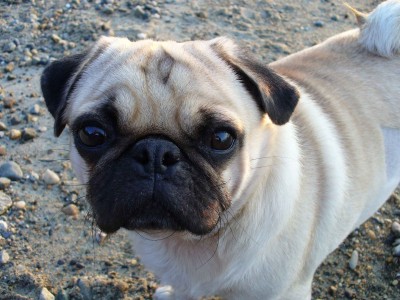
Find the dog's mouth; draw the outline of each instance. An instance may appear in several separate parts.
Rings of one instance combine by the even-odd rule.
[[[107,233],[115,232],[121,227],[130,230],[159,230],[188,231],[196,235],[204,235],[209,233],[217,226],[223,211],[227,209],[230,203],[230,198],[220,177],[209,165],[200,163],[188,158],[173,142],[159,137],[150,137],[139,141],[111,163],[93,170],[89,180],[87,193],[89,202],[92,207],[95,219],[100,229]]]
[[[116,232],[120,228],[137,231],[151,231],[155,230],[172,231],[187,231],[195,235],[206,235],[215,229],[218,225],[220,220],[220,216],[225,209],[217,199],[203,203],[183,189],[167,182],[158,185],[149,180],[138,180],[131,188],[130,192],[126,192],[122,197],[120,193],[114,193],[116,197],[112,199],[108,198],[108,193],[104,194],[95,193],[97,194],[88,193],[90,202],[97,225],[103,232],[110,233]],[[158,190],[154,191],[150,186],[159,186]]]
[[[216,204],[211,208],[200,211],[195,211],[188,209],[185,213],[182,208],[174,212],[170,212],[171,207],[167,209],[162,206],[158,200],[136,210],[128,211],[121,215],[119,213],[114,215],[111,213],[106,214],[95,211],[95,217],[97,225],[103,232],[112,233],[121,228],[137,231],[187,231],[196,235],[204,235],[209,233],[217,226],[223,209],[216,209]]]

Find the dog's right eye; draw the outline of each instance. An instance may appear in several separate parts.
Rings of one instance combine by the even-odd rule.
[[[106,142],[107,135],[104,129],[94,126],[85,126],[78,131],[78,136],[82,144],[88,147],[96,147],[102,145]]]

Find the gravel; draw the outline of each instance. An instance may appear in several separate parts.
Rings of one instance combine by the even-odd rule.
[[[89,296],[93,299],[151,299],[158,283],[154,275],[143,267],[133,252],[124,231],[111,235],[102,234],[93,224],[93,218],[85,196],[84,187],[78,183],[68,161],[68,128],[58,140],[53,137],[53,120],[47,112],[40,91],[40,73],[49,62],[84,50],[102,35],[127,37],[133,40],[150,38],[161,40],[180,40],[209,39],[223,35],[231,37],[247,47],[266,63],[315,44],[336,33],[355,27],[355,21],[338,1],[305,0],[295,1],[271,0],[232,1],[136,0],[132,1],[118,0],[97,1],[79,0],[60,1],[26,0],[22,1],[8,0],[0,3],[0,190],[0,254],[7,253],[9,261],[0,265],[0,299],[40,299],[45,294],[52,299],[84,299]],[[313,299],[399,299],[400,257],[397,242],[400,237],[400,193],[394,193],[390,200],[369,220],[355,231],[328,257],[317,271],[313,285]],[[363,11],[369,11],[381,1],[375,0],[358,1],[348,0],[350,4]],[[355,248],[360,258],[352,271],[348,266]]]

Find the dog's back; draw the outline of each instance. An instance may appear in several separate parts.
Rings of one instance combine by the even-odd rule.
[[[323,245],[315,245],[314,252],[319,253],[331,251],[349,232],[370,217],[388,198],[400,181],[400,0],[392,0],[383,3],[364,19],[359,16],[360,28],[337,35],[318,45],[287,57],[271,64],[272,68],[298,85],[308,96],[300,100],[293,117],[291,121],[308,134],[299,133],[304,158],[303,166],[319,159],[319,172],[315,177],[323,177],[323,181],[329,185],[324,187],[318,204],[321,223],[317,225],[318,230],[314,233]],[[324,156],[318,157],[313,152],[307,152],[310,136],[314,136]],[[337,238],[327,241],[322,236],[327,234]],[[328,200],[329,196],[336,193],[336,202]],[[343,197],[337,196],[342,192],[341,187],[345,187]],[[333,215],[337,220],[328,220]],[[321,137],[320,130],[326,135]],[[335,170],[344,170],[335,174]],[[310,107],[316,108],[313,113]]]
[[[331,93],[333,88],[336,98],[332,101],[339,101],[344,109],[352,111],[354,116],[358,111],[369,114],[372,120],[376,119],[383,127],[400,128],[400,22],[400,0],[392,0],[380,4],[360,25],[360,29],[351,30],[335,36],[318,45],[287,57],[271,64],[272,68],[294,80],[306,88],[313,94],[324,96]],[[375,99],[369,102],[368,99]]]

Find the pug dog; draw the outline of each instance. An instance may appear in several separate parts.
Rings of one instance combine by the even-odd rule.
[[[128,230],[135,250],[144,264],[158,276],[162,285],[156,290],[155,299],[195,299],[216,294],[226,299],[310,299],[313,274],[322,261],[358,226],[373,214],[389,197],[400,181],[400,0],[391,0],[381,4],[368,16],[354,11],[361,27],[332,37],[323,43],[267,65],[259,61],[230,39],[222,37],[208,41],[162,42],[149,40],[132,42],[124,38],[102,37],[89,51],[56,61],[46,68],[41,79],[41,87],[49,111],[55,119],[54,132],[58,137],[68,125],[71,137],[71,161],[80,181],[87,186],[87,198],[97,225],[103,232],[112,233],[122,228]]]

